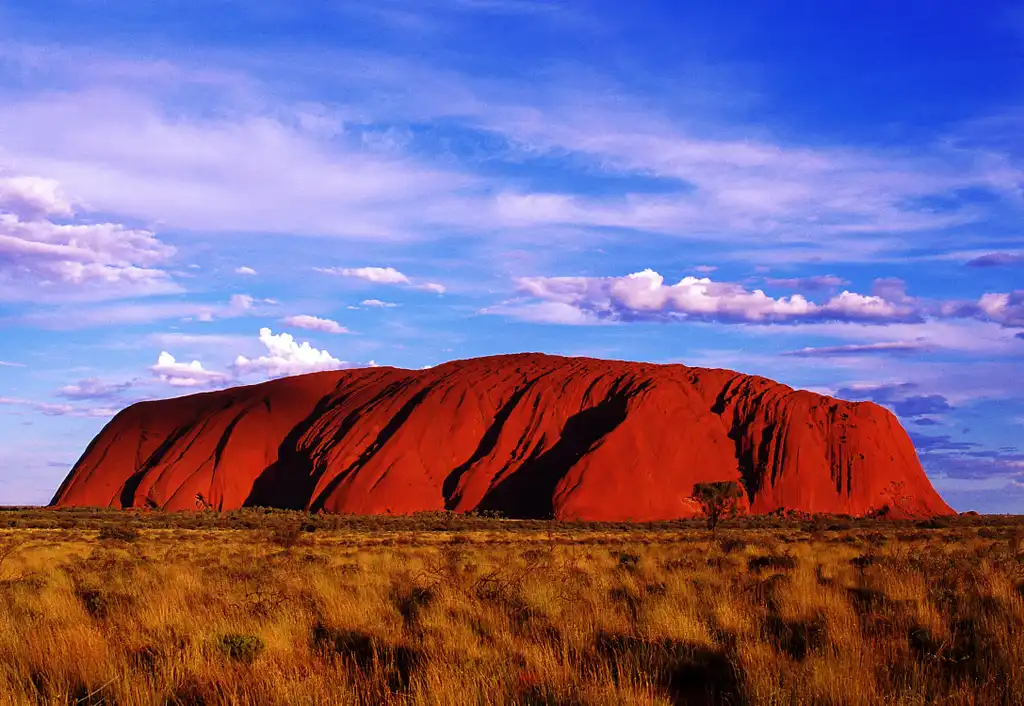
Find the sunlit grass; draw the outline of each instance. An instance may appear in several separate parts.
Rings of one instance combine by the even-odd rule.
[[[1024,704],[1024,526],[1008,521],[954,521],[936,529],[904,524],[814,523],[723,529],[715,536],[691,523],[643,527],[550,525],[434,518],[424,521],[329,520],[293,515],[262,515],[247,529],[229,529],[252,518],[192,518],[10,513],[14,526],[0,535],[0,704],[719,704]],[[140,534],[105,532],[101,540],[98,527],[113,523],[132,525]]]

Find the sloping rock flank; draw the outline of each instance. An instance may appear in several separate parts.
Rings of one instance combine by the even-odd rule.
[[[690,496],[696,482],[736,480],[745,486],[750,510],[759,514],[780,509],[860,515],[888,506],[894,516],[927,516],[953,513],[930,485],[907,435],[891,412],[870,402],[851,403],[725,370],[522,354],[456,361],[423,371],[376,368],[310,374],[243,387],[133,405],[119,413],[94,440],[55,495],[54,506],[148,507],[181,510],[261,505],[359,514],[403,514],[426,510],[498,510],[510,517],[637,521],[694,516],[700,512]]]

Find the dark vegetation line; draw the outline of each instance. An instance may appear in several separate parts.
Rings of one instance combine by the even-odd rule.
[[[457,513],[448,511],[419,512],[408,515],[352,515],[258,507],[226,511],[214,510],[171,512],[154,509],[0,507],[0,529],[72,529],[95,530],[116,524],[141,529],[239,530],[264,528],[283,523],[296,523],[306,531],[396,531],[487,531],[510,532],[560,531],[585,532],[677,532],[681,530],[703,531],[708,523],[702,518],[641,522],[567,521],[544,519],[509,519],[496,512]],[[718,527],[725,530],[793,529],[814,532],[861,530],[868,531],[921,531],[962,527],[1001,526],[1024,526],[1024,515],[981,515],[966,513],[956,517],[939,517],[923,520],[899,520],[839,515],[809,515],[797,512],[780,512],[766,515],[752,515],[720,520]]]

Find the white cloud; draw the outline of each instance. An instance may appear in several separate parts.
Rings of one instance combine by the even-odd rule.
[[[234,272],[237,274],[247,276],[254,276],[258,274],[254,268],[246,266],[237,267]]]
[[[932,307],[932,313],[936,316],[947,318],[974,318],[991,321],[1010,327],[1024,327],[1024,289],[1006,293],[985,293],[976,301],[954,301],[940,302]]]
[[[376,284],[397,285],[409,286],[413,288],[438,294],[443,294],[447,291],[444,285],[432,282],[416,283],[405,274],[391,267],[361,267],[359,268],[314,268],[315,271],[331,275],[355,278]],[[380,300],[373,299],[368,301],[376,302]]]
[[[208,370],[198,361],[194,360],[189,363],[178,362],[170,353],[165,351],[160,353],[157,363],[150,368],[159,380],[173,387],[203,387],[221,384],[228,380],[228,376],[222,373]]]
[[[22,363],[11,362],[5,361],[0,361],[0,367],[14,367],[23,368],[27,366]]]
[[[167,272],[154,267],[171,258],[175,249],[159,241],[152,232],[110,223],[67,224],[50,221],[51,216],[75,216],[72,202],[64,197],[55,181],[33,177],[9,177],[0,179],[0,299],[17,300],[35,300],[51,298],[116,298],[177,292],[181,289],[170,278]]]
[[[867,296],[845,291],[822,304],[817,304],[798,294],[790,297],[771,298],[761,290],[748,290],[739,284],[714,282],[708,278],[685,277],[674,285],[666,285],[662,276],[650,268],[624,277],[591,278],[585,277],[530,277],[517,280],[521,291],[548,304],[557,321],[582,323],[595,319],[615,320],[658,317],[752,323],[835,320],[894,321],[914,318],[917,314],[911,308],[898,305],[875,296]],[[528,311],[535,319],[538,309],[534,304]]]
[[[60,184],[56,180],[30,176],[17,176],[13,177],[0,177],[0,211],[9,211],[21,220],[30,221],[40,220],[52,216],[71,217],[74,212],[71,203],[63,193]]]
[[[978,319],[1012,327],[1024,326],[1024,291],[985,294],[977,302],[916,300],[906,295],[903,282],[898,280],[876,280],[875,294],[865,295],[845,290],[818,304],[799,294],[775,298],[758,289],[750,290],[740,284],[687,276],[674,285],[666,285],[662,276],[650,268],[624,277],[526,277],[517,279],[519,291],[545,304],[513,302],[488,309],[485,313],[500,313],[530,320],[580,323],[642,319],[714,321],[724,323],[814,323],[822,327],[826,322],[875,323],[890,325],[920,323],[932,319]]]
[[[281,321],[287,325],[299,328],[333,334],[340,334],[349,333],[348,329],[333,320],[307,315],[296,315],[286,317]]]
[[[239,355],[232,366],[238,374],[261,374],[270,377],[275,377],[346,368],[351,365],[332,356],[328,351],[314,348],[307,342],[299,343],[288,333],[274,334],[270,328],[262,328],[258,339],[267,347],[268,355],[252,359]]]
[[[359,302],[363,306],[374,308],[394,308],[399,306],[398,304],[384,301],[377,299],[366,299]]]
[[[328,274],[361,279],[370,282],[380,284],[410,284],[410,280],[406,275],[391,267],[361,267],[359,268],[313,268],[317,271]]]

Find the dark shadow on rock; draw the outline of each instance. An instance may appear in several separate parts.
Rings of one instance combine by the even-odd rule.
[[[316,499],[312,501],[310,509],[314,511],[321,510],[332,494],[343,481],[368,463],[371,459],[401,427],[413,412],[423,401],[433,388],[425,387],[417,392],[407,401],[403,405],[378,434],[375,439],[351,465],[332,479]],[[335,444],[343,436],[359,417],[354,413],[343,425],[341,430],[335,436]],[[405,380],[394,385],[408,386]],[[383,398],[383,394],[378,398]]]
[[[506,422],[515,408],[530,389],[537,383],[535,379],[516,390],[497,413],[491,425],[485,433],[475,451],[467,461],[451,471],[446,477],[443,483],[442,489],[446,510],[453,510],[457,505],[460,498],[455,493],[460,479],[473,465],[492,452],[495,447]]]
[[[299,444],[305,435],[338,400],[333,394],[327,394],[319,400],[309,415],[294,427],[286,436],[279,447],[277,460],[262,471],[256,479],[242,506],[249,507],[260,506],[287,509],[305,509],[309,503],[317,480],[313,462],[307,450],[299,448]]]
[[[616,390],[595,406],[575,414],[566,421],[558,441],[546,451],[538,451],[524,461],[521,467],[488,492],[479,505],[480,510],[501,512],[507,516],[525,519],[547,519],[553,517],[555,488],[573,465],[626,419],[628,403],[632,393],[628,390]]]

